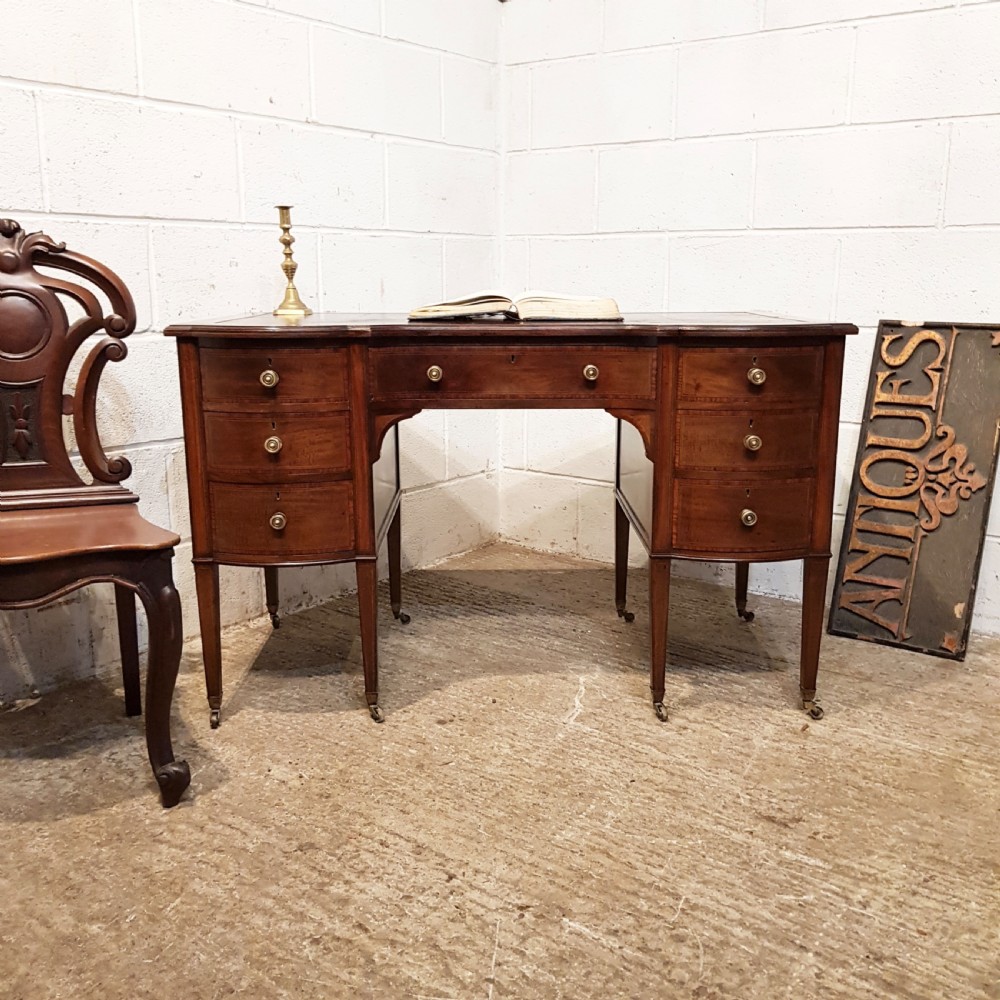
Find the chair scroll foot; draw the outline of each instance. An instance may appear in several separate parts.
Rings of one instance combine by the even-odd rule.
[[[185,760],[175,760],[161,766],[155,770],[155,778],[160,788],[161,800],[164,808],[170,808],[176,805],[184,792],[190,784],[190,768]]]
[[[372,720],[377,723],[383,723],[385,720],[385,716],[380,706],[377,704],[369,704],[368,709]]]
[[[635,616],[633,612],[627,610],[623,607],[617,607],[616,610],[619,617],[623,619],[626,623],[630,623],[634,622]]]
[[[668,712],[662,701],[654,701],[653,706],[656,717],[662,722],[668,721]]]
[[[210,709],[210,727],[215,730],[219,727],[221,719],[221,709]]]

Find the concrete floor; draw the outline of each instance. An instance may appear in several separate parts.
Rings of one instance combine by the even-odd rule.
[[[963,665],[825,636],[819,679],[826,719],[810,723],[796,707],[798,608],[775,600],[753,599],[754,623],[738,622],[727,591],[683,581],[673,587],[667,724],[657,723],[648,701],[644,576],[634,572],[635,624],[615,618],[610,568],[497,546],[404,578],[404,605],[414,620],[401,628],[384,609],[381,631],[383,726],[372,724],[363,705],[354,597],[290,617],[276,633],[265,620],[226,634],[223,726],[210,731],[197,647],[187,649],[175,703],[175,746],[193,767],[193,786],[175,810],[161,810],[145,760],[140,720],[124,719],[118,693],[98,682],[75,685],[0,715],[0,995],[13,1000],[44,998],[357,998],[361,1000],[550,998],[1000,998],[1000,726],[1000,641],[976,639]]]

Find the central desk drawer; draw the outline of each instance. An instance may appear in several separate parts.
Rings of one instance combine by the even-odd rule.
[[[354,542],[352,483],[344,481],[329,484],[257,485],[210,484],[210,494],[214,553],[219,560],[256,558],[263,562],[279,562],[285,559],[321,559],[352,550]]]
[[[276,482],[309,476],[335,475],[349,471],[351,457],[348,416],[346,412],[322,413],[276,409],[273,413],[235,413],[214,411],[205,413],[206,453],[209,479],[233,482]]]
[[[509,401],[513,402],[578,401],[610,399],[652,401],[655,397],[655,347],[626,349],[572,345],[562,348],[540,347],[460,347],[374,348],[370,353],[372,398],[378,401],[405,399],[423,402],[430,400]]]

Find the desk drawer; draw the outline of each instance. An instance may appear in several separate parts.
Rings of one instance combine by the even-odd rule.
[[[248,348],[230,349],[202,347],[199,351],[203,401],[206,408],[233,408],[234,404],[246,404],[245,408],[252,409],[288,403],[321,402],[345,405],[348,396],[347,357],[344,349],[290,348]]]
[[[318,559],[351,551],[354,547],[352,486],[349,481],[332,483],[265,486],[222,484],[210,484],[214,556],[220,560],[253,558],[265,562],[279,562],[286,559]]]
[[[349,472],[351,459],[348,412],[321,413],[277,409],[273,414],[257,413],[206,412],[205,417],[206,453],[209,479],[231,482],[270,483],[309,476],[327,476]]]
[[[756,481],[752,480],[725,482],[679,478],[675,480],[673,526],[674,548],[689,553],[748,555],[776,552],[806,552],[810,545],[814,482],[812,478]],[[754,523],[744,524],[744,516]]]
[[[681,405],[711,405],[753,402],[754,406],[812,402],[818,406],[822,384],[823,347],[750,346],[745,347],[707,348],[682,348],[679,353],[678,380],[678,399]]]
[[[453,347],[432,345],[425,348],[377,348],[370,351],[372,397],[378,401],[402,399],[533,402],[558,401],[614,400],[652,401],[655,397],[655,348],[623,349],[572,345],[562,348],[540,347]]]
[[[686,471],[701,470],[718,470],[738,474],[768,471],[797,470],[808,472],[815,468],[818,433],[818,415],[815,409],[770,412],[749,407],[734,411],[682,410],[677,413],[675,435],[675,468]]]

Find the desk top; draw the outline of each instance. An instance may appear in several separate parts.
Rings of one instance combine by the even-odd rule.
[[[731,338],[743,334],[778,336],[841,336],[858,333],[853,324],[801,320],[759,313],[654,313],[626,314],[623,321],[575,321],[556,320],[512,321],[497,317],[467,320],[408,321],[404,314],[357,314],[328,312],[300,318],[279,318],[267,313],[212,322],[170,325],[164,332],[169,336],[272,338],[286,336],[301,338],[335,337],[362,340],[447,337],[492,340],[516,340],[537,338],[647,338],[696,336],[700,338],[715,336]]]

